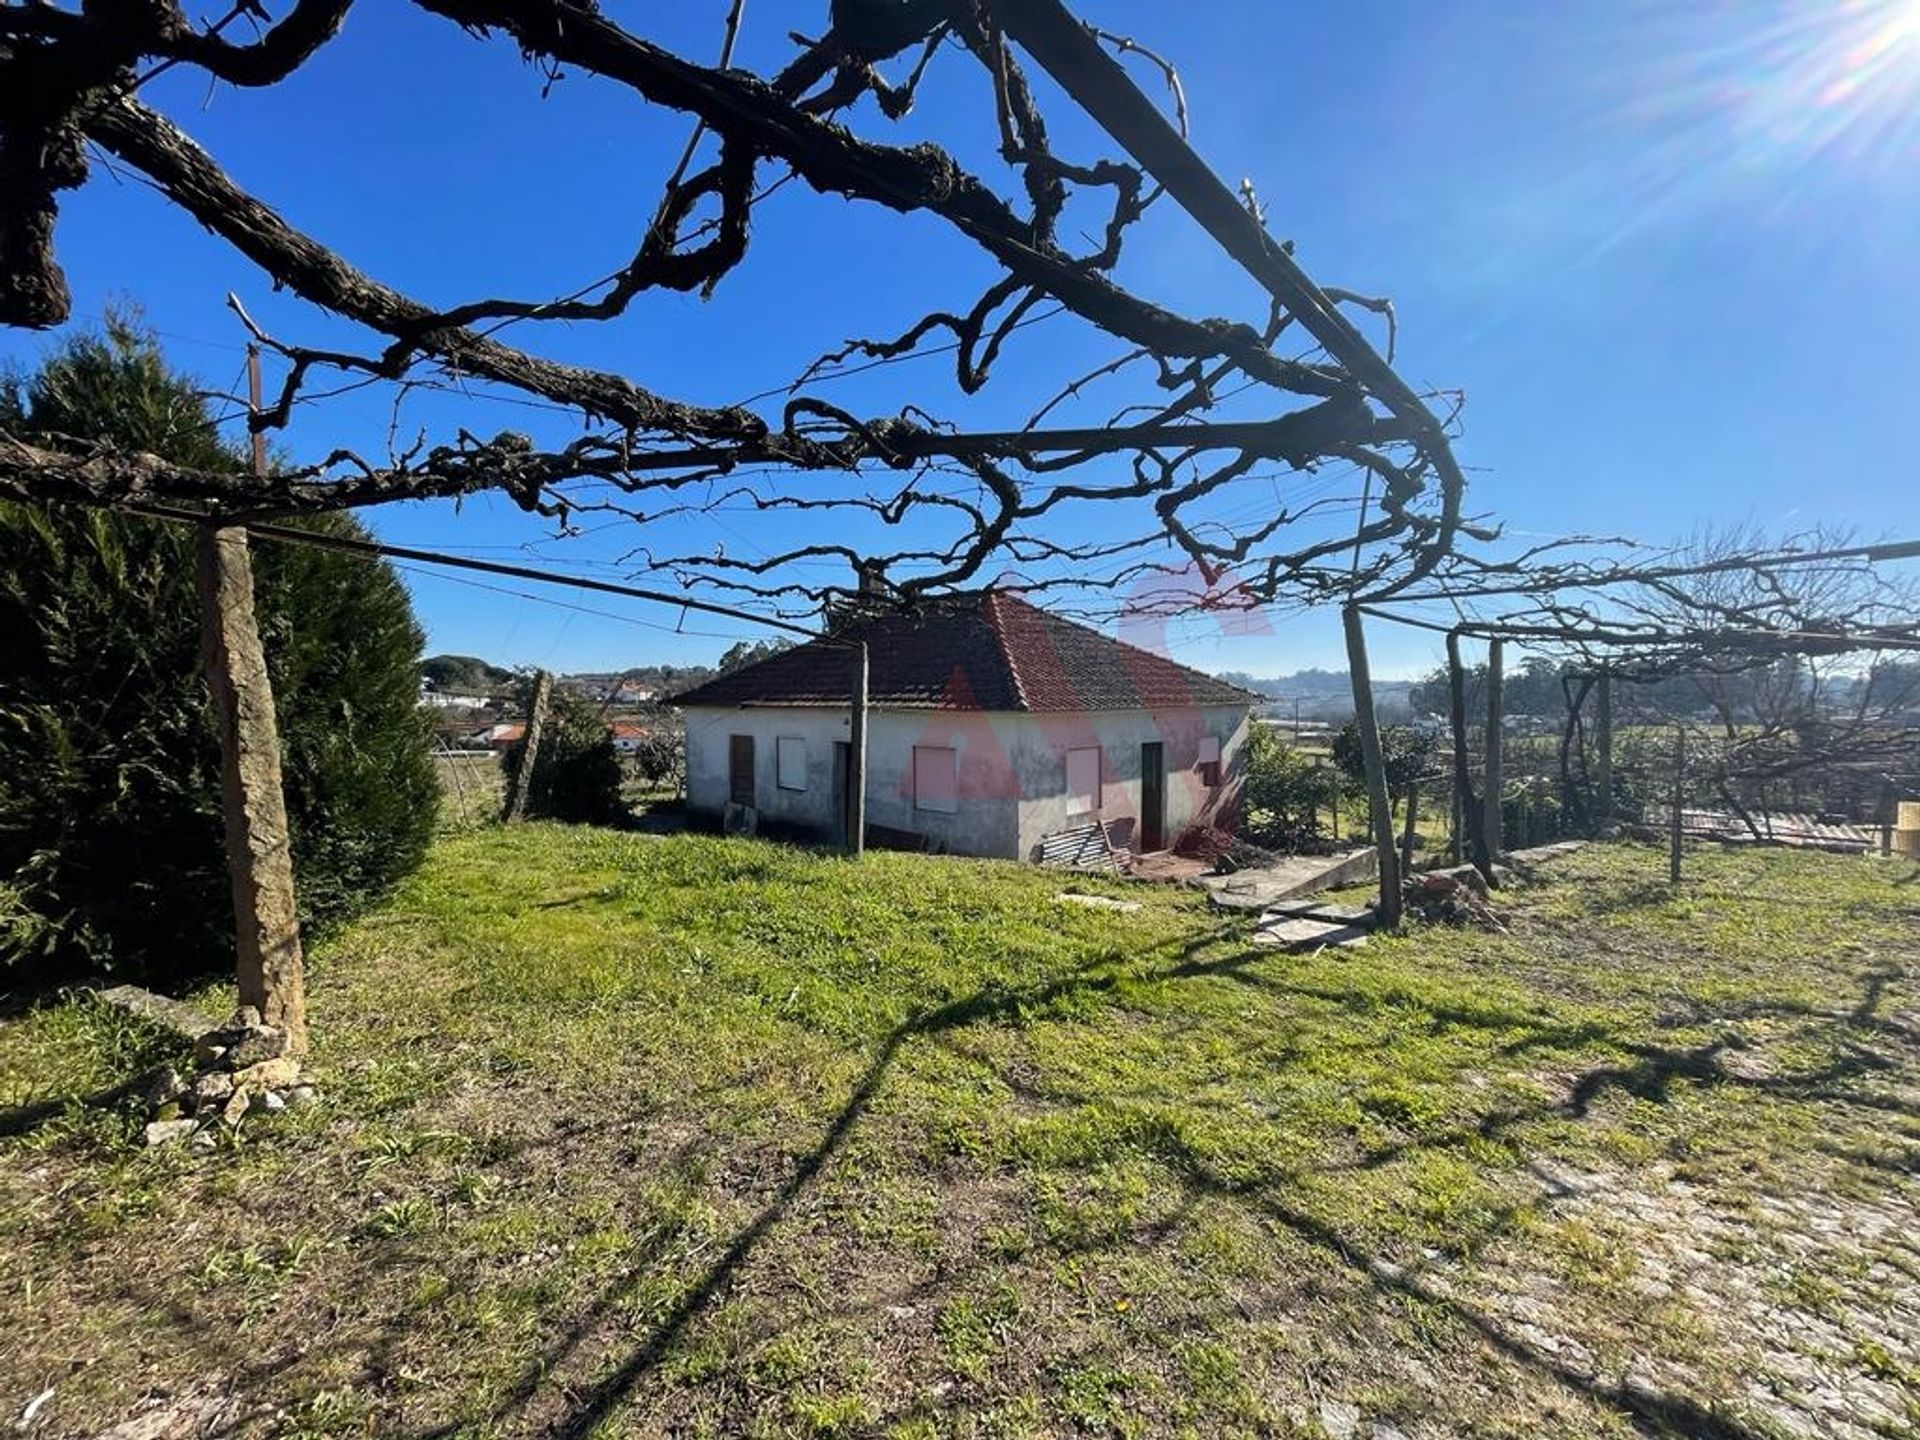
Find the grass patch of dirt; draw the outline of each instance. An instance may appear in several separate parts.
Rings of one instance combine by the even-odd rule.
[[[1274,954],[1194,894],[951,859],[875,854],[860,862],[757,842],[530,827],[449,835],[396,898],[313,955],[311,1005],[323,1105],[256,1118],[219,1151],[143,1150],[129,1110],[83,1103],[165,1053],[166,1042],[81,996],[0,1022],[0,1422],[51,1386],[36,1433],[92,1434],[156,1404],[217,1404],[222,1427],[243,1434],[819,1436],[1286,1435],[1896,1435],[1920,1421],[1914,1168],[1920,1163],[1920,946],[1910,865],[1779,852],[1697,852],[1677,893],[1653,849],[1591,846],[1501,902],[1511,935],[1431,928],[1318,957]],[[1133,912],[1054,903],[1067,887],[1140,902]]]

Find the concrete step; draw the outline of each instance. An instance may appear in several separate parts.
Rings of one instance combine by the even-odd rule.
[[[1215,905],[1228,908],[1264,911],[1279,903],[1317,894],[1326,890],[1366,882],[1378,877],[1378,856],[1371,848],[1330,856],[1294,856],[1267,867],[1244,870],[1228,875],[1199,877]]]
[[[1309,953],[1330,947],[1349,947],[1365,944],[1371,930],[1360,926],[1313,919],[1273,915],[1263,917],[1253,934],[1253,944],[1281,949],[1289,953]]]

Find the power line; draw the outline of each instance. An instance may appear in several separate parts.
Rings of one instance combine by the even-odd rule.
[[[442,573],[431,568],[402,562],[393,562],[395,570],[441,582],[460,585],[562,610],[609,620],[662,633],[723,640],[736,640],[744,638],[736,633],[690,630],[654,622],[608,610],[580,605],[527,591],[495,585],[461,576]]]
[[[488,574],[645,601],[711,614],[772,628],[813,640],[834,641],[824,632],[746,610],[686,596],[576,576],[558,575],[530,568],[303,530],[265,522],[246,525],[249,535],[297,545]],[[161,519],[205,525],[209,517],[167,506],[135,504],[125,508]]]

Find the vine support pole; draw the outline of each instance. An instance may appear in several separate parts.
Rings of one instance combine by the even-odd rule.
[[[1350,604],[1342,610],[1356,720],[1362,750],[1371,817],[1372,834],[1379,861],[1379,917],[1383,927],[1396,928],[1401,921],[1402,903],[1399,868],[1385,764],[1374,701],[1362,617],[1358,608]]]
[[[1614,817],[1612,683],[1610,671],[1602,670],[1597,683],[1596,710],[1596,765],[1595,776],[1598,817],[1602,826],[1610,823]]]
[[[257,1008],[263,1021],[287,1032],[290,1054],[304,1053],[307,1042],[304,963],[285,803],[275,703],[257,623],[249,541],[244,527],[207,525],[201,529],[196,553],[205,676],[215,712],[221,753],[224,827],[234,913],[239,1003]],[[248,347],[249,398],[255,414],[260,408],[259,353]],[[265,435],[253,433],[253,465],[256,476],[266,475]]]
[[[1683,812],[1685,763],[1685,728],[1676,724],[1674,731],[1674,749],[1669,858],[1669,883],[1676,886],[1682,881]]]
[[[1502,797],[1503,681],[1504,641],[1496,637],[1489,641],[1487,681],[1487,720],[1485,746],[1484,842],[1489,865],[1496,861],[1504,848]]]
[[[1468,850],[1464,835],[1464,799],[1456,777],[1450,781],[1449,789],[1451,808],[1449,819],[1449,852],[1451,864],[1458,865],[1468,863]]]
[[[1400,863],[1402,874],[1411,874],[1414,862],[1414,852],[1417,836],[1417,821],[1419,805],[1419,783],[1416,779],[1406,790],[1405,813],[1401,840]]]
[[[1472,787],[1468,735],[1465,670],[1460,651],[1460,632],[1456,629],[1447,631],[1446,640],[1449,677],[1449,716],[1453,742],[1453,784],[1458,858],[1472,863],[1490,887],[1494,885],[1493,860],[1485,824],[1485,809]]]
[[[857,859],[865,853],[865,834],[869,668],[868,650],[864,641],[853,645],[849,745],[847,772],[848,793],[846,799],[846,854]]]
[[[551,698],[553,678],[550,672],[543,669],[536,674],[519,764],[509,793],[503,817],[505,823],[517,823],[523,820],[532,786]]]

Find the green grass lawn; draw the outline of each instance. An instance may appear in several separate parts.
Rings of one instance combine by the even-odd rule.
[[[1920,1165],[1920,890],[1911,865],[1758,851],[1696,853],[1677,896],[1656,850],[1595,846],[1501,901],[1511,934],[1426,929],[1338,954],[1299,958],[1250,947],[1248,920],[1212,913],[1197,895],[987,863],[877,853],[858,863],[752,841],[641,837],[533,826],[449,835],[395,900],[312,955],[311,999],[322,1106],[254,1119],[220,1150],[140,1149],[134,1116],[74,1106],[0,1140],[0,1424],[49,1386],[40,1433],[95,1434],[155,1395],[234,1394],[246,1434],[355,1434],[1523,1436],[1906,1434],[1920,1418],[1914,1169]],[[0,1020],[0,1110],[102,1089],[166,1050],[134,1023],[80,998]],[[1141,901],[1134,914],[1058,903],[1068,887]]]

